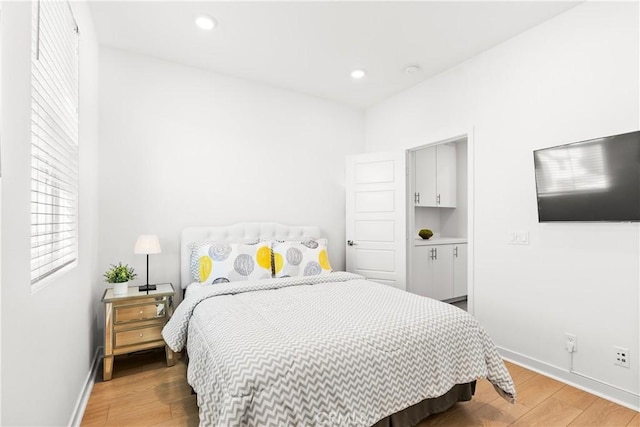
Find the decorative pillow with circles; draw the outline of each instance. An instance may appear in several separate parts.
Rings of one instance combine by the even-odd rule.
[[[328,273],[332,272],[328,256],[326,239],[311,239],[302,241],[274,241],[272,245],[274,277],[289,277],[308,276]]]
[[[204,240],[192,242],[187,245],[191,255],[190,258],[190,272],[192,276],[195,281],[200,281],[199,260],[198,254],[205,253],[199,249],[205,246],[209,246],[214,245],[218,246],[224,243],[239,243],[247,245],[253,245],[259,243],[261,239],[252,239],[236,241],[230,241],[214,240],[208,239],[210,240]]]
[[[212,284],[239,281],[272,278],[270,242],[260,242],[252,244],[220,241],[216,242],[207,242],[191,245],[191,272],[195,280],[204,284]]]

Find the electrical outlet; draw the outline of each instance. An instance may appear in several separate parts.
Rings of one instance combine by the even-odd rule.
[[[577,336],[573,334],[567,333],[565,333],[566,340],[565,345],[566,350],[570,353],[576,352],[577,350]]]
[[[620,366],[628,368],[630,368],[629,354],[629,350],[626,348],[615,346],[614,349],[614,356],[615,354],[614,364]]]

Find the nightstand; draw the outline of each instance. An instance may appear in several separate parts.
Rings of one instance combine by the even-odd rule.
[[[126,295],[114,295],[111,287],[105,291],[102,301],[105,305],[105,336],[103,381],[111,380],[112,376],[114,356],[159,347],[165,347],[166,352],[167,366],[175,365],[174,353],[166,344],[161,335],[161,331],[172,313],[172,302],[175,291],[171,283],[157,284],[157,289],[149,292],[139,292],[138,286],[129,287]]]

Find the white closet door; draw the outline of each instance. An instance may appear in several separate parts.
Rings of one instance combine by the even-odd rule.
[[[415,190],[414,201],[416,206],[437,207],[436,166],[436,147],[428,147],[414,152],[414,159],[415,163],[413,168],[415,179]]]
[[[427,296],[439,300],[445,300],[453,297],[453,245],[435,245],[430,247],[433,252],[429,257],[429,265],[432,270],[432,281],[429,287]]]
[[[437,206],[442,207],[456,207],[457,198],[456,183],[456,150],[454,145],[450,144],[441,144],[436,147],[437,167],[436,165],[437,176],[436,180],[437,184]]]

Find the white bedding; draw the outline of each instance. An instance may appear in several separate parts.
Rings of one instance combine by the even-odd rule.
[[[174,351],[181,351],[186,344],[189,354],[188,381],[198,395],[201,425],[216,426],[273,425],[371,425],[383,418],[428,398],[441,396],[456,384],[487,378],[501,395],[511,401],[515,399],[514,385],[491,340],[473,317],[456,307],[379,284],[350,273],[333,273],[317,276],[219,284],[189,292],[163,331],[163,337]]]

